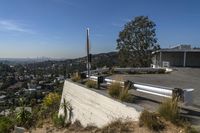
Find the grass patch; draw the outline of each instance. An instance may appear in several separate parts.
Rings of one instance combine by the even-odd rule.
[[[167,100],[168,101],[162,103],[159,107],[158,111],[161,116],[167,120],[171,122],[173,122],[171,123],[178,125],[176,124],[180,123],[180,111],[178,107],[178,99],[174,99],[172,100],[171,99]]]
[[[161,121],[159,116],[155,113],[147,112],[149,111],[145,110],[141,113],[139,120],[139,126],[144,126],[150,129],[151,130],[158,131],[163,130],[165,126],[163,122]]]
[[[88,88],[97,88],[97,82],[92,80],[88,80],[85,84]]]

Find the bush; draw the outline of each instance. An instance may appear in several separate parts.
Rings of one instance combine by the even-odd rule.
[[[141,113],[139,120],[139,125],[141,126],[145,126],[151,130],[157,131],[165,129],[163,128],[165,127],[163,122],[162,122],[157,114],[149,112],[145,110]]]
[[[11,131],[14,127],[14,123],[10,118],[6,117],[0,117],[0,133],[10,133]]]
[[[45,108],[47,113],[52,114],[54,113],[59,109],[61,96],[57,93],[50,93],[46,96],[45,97],[43,100],[43,102],[44,108]]]
[[[170,100],[172,99],[168,100],[165,102],[164,102],[160,105],[158,110],[159,114],[167,120],[171,121],[172,123],[177,124],[178,121],[180,121],[179,112],[178,103],[178,99]]]
[[[92,80],[89,80],[85,83],[88,88],[97,88],[97,82]]]
[[[112,97],[117,98],[118,98],[122,89],[121,84],[116,82],[114,83],[113,83],[109,86],[108,91],[108,92]]]

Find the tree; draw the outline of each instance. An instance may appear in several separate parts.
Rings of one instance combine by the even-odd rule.
[[[117,50],[119,50],[119,58],[121,62],[124,66],[141,67],[146,67],[150,66],[151,62],[152,55],[151,53],[156,50],[160,48],[161,47],[157,44],[157,40],[155,30],[155,26],[156,26],[154,22],[150,20],[149,19],[147,16],[140,16],[138,17],[124,25],[124,29],[119,33],[119,37],[117,40]]]

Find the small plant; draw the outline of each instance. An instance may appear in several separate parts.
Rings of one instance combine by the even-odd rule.
[[[166,101],[167,102],[163,102],[160,106],[158,110],[159,114],[164,118],[167,120],[168,120],[175,124],[179,124],[177,123],[180,119],[179,115],[178,100],[178,99],[177,98],[172,100],[171,99]]]
[[[114,83],[113,83],[109,86],[108,91],[108,92],[112,97],[117,98],[118,98],[122,89],[121,84],[116,82]]]
[[[73,74],[71,78],[71,79],[73,82],[77,82],[81,80],[81,77],[79,73],[77,72]]]
[[[97,82],[92,80],[89,80],[85,83],[88,88],[97,88]]]
[[[159,116],[155,113],[147,112],[149,111],[145,110],[141,113],[139,120],[139,125],[141,126],[145,126],[151,130],[158,131],[163,130],[165,126],[164,127],[164,123],[160,120]]]
[[[31,126],[32,118],[32,114],[28,111],[24,108],[26,107],[21,107],[20,111],[16,113],[16,121],[18,126],[23,126],[27,128],[29,128]]]
[[[22,126],[27,128],[31,128],[30,127],[32,123],[32,119],[33,121],[32,117],[32,113],[26,110],[25,105],[25,103],[24,98],[20,98],[20,106],[21,104],[20,110],[16,112],[15,117],[16,123],[18,126]]]
[[[64,119],[66,120],[67,118],[67,122],[70,123],[71,123],[72,113],[73,108],[72,108],[71,104],[67,101],[66,101],[64,97],[63,104],[62,102],[61,107],[64,111]],[[69,113],[69,117],[68,115]]]
[[[54,114],[52,120],[53,120],[53,124],[57,127],[65,127],[66,126],[65,121],[65,120],[64,116],[60,115],[59,117],[57,112],[55,113]]]

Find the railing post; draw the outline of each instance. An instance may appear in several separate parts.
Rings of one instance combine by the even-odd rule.
[[[178,88],[174,88],[172,91],[172,99],[175,100],[173,99],[178,99],[179,101],[184,102],[184,91],[182,89]]]
[[[98,76],[97,79],[97,88],[100,89],[100,84],[104,82],[104,77],[102,76]]]

